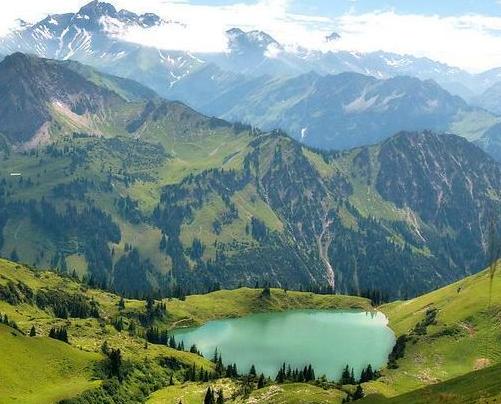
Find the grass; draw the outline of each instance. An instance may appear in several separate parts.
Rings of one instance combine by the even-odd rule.
[[[110,320],[122,314],[126,324],[139,313],[144,313],[145,301],[126,299],[124,312],[120,313],[118,309],[119,296],[106,292],[88,288],[68,278],[64,278],[53,272],[35,272],[23,266],[4,260],[0,260],[0,285],[5,285],[8,281],[22,282],[35,291],[41,289],[60,290],[71,294],[80,293],[98,302],[101,310],[101,319],[56,319],[50,311],[42,310],[30,304],[11,305],[0,299],[0,311],[16,322],[22,331],[27,332],[34,325],[38,334],[45,337],[53,326],[67,326],[71,346],[43,337],[31,338],[18,336],[16,341],[25,341],[36,346],[59,347],[63,356],[71,360],[73,353],[98,361],[101,357],[100,351],[102,345],[106,340],[110,347],[119,348],[126,360],[140,363],[146,360],[152,361],[160,357],[170,357],[188,366],[195,364],[197,368],[213,369],[213,364],[207,360],[191,353],[178,351],[161,345],[146,344],[143,338],[129,335],[126,331],[119,332],[110,324]],[[165,299],[168,316],[163,320],[158,320],[156,325],[162,328],[170,328],[197,325],[216,319],[246,316],[251,313],[313,308],[321,309],[352,308],[370,310],[370,305],[367,299],[355,297],[320,295],[272,289],[270,299],[261,298],[261,289],[240,289],[232,291],[220,291],[205,295],[187,297],[185,301],[174,299]],[[66,366],[64,361],[60,365],[65,369],[73,369],[81,378],[72,379],[68,376],[68,384],[51,376],[45,380],[42,376],[36,390],[32,389],[28,379],[30,372],[23,369],[31,369],[20,360],[22,366],[13,370],[7,367],[0,367],[0,378],[4,381],[11,373],[19,382],[11,387],[10,395],[22,397],[23,402],[51,402],[51,398],[42,395],[47,394],[63,398],[73,396],[85,390],[96,386],[96,382],[90,382],[88,370],[73,364]],[[9,335],[0,334],[0,346],[9,348],[9,344],[4,342]],[[50,371],[59,374],[58,362],[49,365]],[[33,366],[45,367],[37,361],[33,361]],[[20,355],[15,349],[11,360]],[[58,358],[54,353],[51,358]],[[56,388],[53,384],[62,386]]]
[[[65,343],[44,337],[26,337],[6,326],[0,324],[0,377],[2,381],[0,385],[0,403],[20,402],[25,403],[50,403],[74,396],[90,388],[97,387],[99,381],[92,380],[92,367],[102,357],[95,353],[90,353],[78,350]]]
[[[414,336],[407,344],[404,358],[398,361],[399,369],[385,369],[381,378],[374,382],[363,384],[368,400],[413,403],[426,395],[430,402],[440,402],[444,398],[452,402],[474,402],[483,396],[499,396],[501,375],[501,273],[495,275],[493,287],[493,304],[489,307],[489,277],[486,271],[449,286],[412,300],[387,304],[379,308],[388,316],[391,326],[397,335],[410,334],[429,308],[437,308],[436,324],[428,325],[426,335]],[[161,356],[174,358],[184,364],[211,369],[213,364],[199,356],[158,345],[144,345],[144,339],[117,331],[108,321],[122,314],[126,323],[144,310],[145,302],[137,300],[125,300],[126,310],[120,314],[118,307],[119,297],[111,293],[87,288],[80,284],[51,272],[33,272],[25,267],[0,259],[0,284],[21,281],[34,290],[44,288],[84,294],[100,303],[102,319],[55,319],[51,313],[28,304],[12,305],[0,300],[0,313],[6,313],[26,333],[34,324],[39,335],[47,335],[51,326],[64,325],[68,327],[71,346],[43,337],[30,338],[19,335],[3,325],[0,331],[0,354],[5,360],[0,361],[0,377],[4,380],[16,379],[16,383],[11,382],[0,384],[0,397],[10,397],[22,402],[45,402],[71,396],[97,385],[99,381],[92,381],[92,364],[101,359],[100,348],[105,340],[112,347],[120,348],[126,360],[135,361],[153,360]],[[211,320],[240,317],[253,313],[305,309],[340,309],[353,308],[371,310],[369,302],[363,298],[332,295],[321,295],[272,289],[270,298],[262,298],[260,289],[242,288],[234,291],[222,290],[206,295],[188,296],[185,300],[165,299],[168,316],[155,324],[162,328],[175,328],[201,325]],[[345,394],[337,390],[324,390],[316,386],[300,384],[286,384],[278,386],[274,385],[253,392],[248,402],[287,403],[307,403],[340,402]],[[207,389],[207,384],[188,383],[172,386],[154,393],[149,402],[197,402]],[[217,381],[216,387],[225,389],[225,396],[229,397],[240,386],[227,380]],[[37,377],[34,384],[29,376],[46,368],[49,362],[47,377]]]
[[[447,381],[420,389],[392,398],[388,399],[379,395],[368,396],[360,403],[391,404],[417,404],[426,402],[432,404],[437,403],[462,403],[466,404],[477,403],[492,403],[501,401],[501,363],[487,368],[469,373]]]
[[[368,386],[369,390],[382,393],[388,396],[395,396],[430,385],[443,382],[469,373],[487,366],[501,362],[501,335],[500,331],[501,311],[501,276],[499,272],[494,279],[493,288],[493,304],[489,308],[489,274],[485,271],[461,281],[412,300],[387,304],[380,308],[389,318],[389,325],[398,335],[409,334],[417,323],[423,319],[427,310],[431,308],[439,309],[435,324],[429,325],[426,335],[416,337],[407,343],[405,357],[399,361],[399,368],[395,370],[385,370],[383,377],[375,384]]]
[[[162,404],[173,403],[177,404],[181,402],[185,404],[194,403],[202,403],[204,399],[207,390],[209,386],[217,391],[222,388],[225,399],[230,397],[238,390],[237,384],[229,379],[222,379],[211,383],[188,383],[171,386],[160,390],[152,394],[147,401],[148,404]]]
[[[279,404],[283,403],[296,404],[320,404],[341,403],[346,394],[336,389],[323,389],[323,388],[307,384],[297,383],[290,383],[292,384],[275,385],[253,392],[248,402],[251,403],[260,403],[264,402],[272,404]]]
[[[491,127],[500,122],[500,118],[493,115],[486,111],[478,109],[472,112],[460,112],[456,117],[455,121],[451,124],[449,129],[451,133],[457,134],[464,137],[470,141],[473,141],[478,139]]]
[[[242,288],[237,290],[223,290],[204,295],[188,296],[185,301],[174,299],[166,303],[170,318],[170,326],[183,327],[201,325],[211,320],[242,317],[253,313],[278,312],[296,309],[351,309],[372,310],[369,301],[363,298],[332,295],[316,295],[312,293],[296,292],[285,292],[281,289],[272,289],[270,299],[261,298],[261,289]]]
[[[247,403],[251,404],[264,403],[277,404],[281,403],[300,404],[320,404],[341,403],[346,394],[336,389],[325,389],[309,384],[295,383],[279,385],[272,385],[258,390],[254,390],[246,400],[242,396],[234,397],[241,387],[239,384],[228,379],[223,379],[213,383],[191,383],[167,387],[152,394],[147,402],[149,404],[177,404],[181,402],[184,404],[189,404],[202,403],[206,392],[209,386],[217,392],[222,388],[226,403]]]

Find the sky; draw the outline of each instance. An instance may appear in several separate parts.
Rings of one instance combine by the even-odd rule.
[[[123,34],[128,40],[169,49],[182,49],[194,52],[205,51],[224,51],[227,44],[224,31],[233,27],[239,27],[245,30],[263,30],[291,49],[298,46],[321,50],[343,50],[365,52],[381,50],[427,57],[474,72],[501,66],[501,0],[139,0],[110,0],[117,7],[140,13],[153,12],[168,20],[182,22],[148,30],[133,30]],[[17,0],[3,5],[0,17],[0,33],[4,33],[20,18],[34,23],[48,14],[77,11],[87,0]],[[325,42],[325,36],[335,31],[341,35],[341,39],[330,43]]]

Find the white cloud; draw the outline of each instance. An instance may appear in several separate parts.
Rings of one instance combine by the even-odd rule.
[[[302,45],[314,46],[324,34],[319,33],[319,27],[333,24],[329,19],[319,16],[296,15],[288,12],[290,0],[260,0],[253,4],[236,3],[228,6],[213,6],[193,5],[186,2],[166,1],[160,3],[150,0],[145,3],[157,3],[157,7],[153,8],[153,4],[149,4],[156,12],[166,19],[182,22],[185,26],[167,26],[146,31],[137,30],[129,31],[125,37],[134,42],[149,44],[169,49],[185,49],[195,52],[205,51],[212,52],[225,50],[227,45],[225,31],[236,26],[244,30],[251,30],[258,29],[268,33],[284,44],[296,43],[300,37]],[[122,0],[116,2],[122,7],[134,9],[132,0]],[[149,7],[142,2],[141,11],[147,11]]]
[[[363,52],[367,52],[382,49],[399,53],[424,56],[473,71],[477,71],[501,65],[501,18],[479,15],[467,15],[455,17],[447,17],[416,15],[400,15],[392,11],[387,12],[377,12],[359,15],[346,15],[338,18],[336,22],[342,33],[342,39],[335,44],[338,48],[346,50],[356,49]]]
[[[257,29],[265,31],[290,49],[299,46],[322,50],[336,49],[365,52],[382,50],[427,57],[474,71],[501,66],[501,18],[482,15],[471,15],[444,17],[431,15],[401,14],[391,11],[356,14],[353,10],[348,14],[331,19],[318,15],[299,15],[291,12],[291,2],[300,0],[257,0],[252,4],[245,4],[236,0],[234,4],[225,6],[193,5],[187,0],[111,0],[117,8],[125,8],[135,12],[155,12],[165,19],[181,22],[185,25],[173,24],[145,31],[139,30],[128,31],[125,36],[128,40],[167,49],[188,50],[195,52],[206,51],[221,51],[226,49],[225,31],[235,26],[246,30]],[[0,17],[0,33],[10,26],[15,19],[19,17],[34,22],[50,13],[75,11],[88,1],[82,0],[53,0],[49,1],[29,0],[16,0],[16,2],[3,5]],[[333,31],[339,32],[342,39],[329,43],[325,42],[325,36]]]

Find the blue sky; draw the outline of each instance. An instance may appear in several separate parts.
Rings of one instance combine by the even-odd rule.
[[[457,16],[470,13],[475,13],[496,16],[501,16],[501,3],[495,0],[381,0],[297,0],[292,2],[291,11],[297,13],[306,14],[323,15],[333,17],[348,13],[365,13],[377,10],[394,10],[404,14],[410,13],[415,14],[435,14],[443,16]],[[218,6],[236,4],[238,1],[231,0],[193,0],[188,2],[193,4]],[[252,0],[244,0],[238,2],[250,4],[255,2]]]
[[[183,22],[184,28],[169,26],[147,31],[139,30],[118,33],[121,37],[131,41],[168,49],[195,51],[225,51],[227,44],[224,31],[235,26],[247,30],[261,30],[270,34],[289,49],[305,48],[326,51],[370,52],[379,50],[425,57],[475,72],[501,66],[501,0],[140,0],[107,0],[118,8],[123,8],[136,12],[154,12],[167,20]],[[2,5],[0,17],[0,33],[8,31],[18,17],[33,23],[50,13],[75,12],[90,0],[17,0]],[[334,43],[326,43],[325,37],[334,31],[342,36]]]

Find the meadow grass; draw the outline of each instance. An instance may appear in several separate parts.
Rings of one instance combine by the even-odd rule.
[[[63,342],[43,337],[27,337],[7,326],[0,325],[0,379],[0,403],[50,403],[74,396],[88,389],[97,387],[100,381],[92,380],[92,369],[96,362],[102,358],[99,354],[81,351]]]
[[[414,336],[407,344],[404,358],[398,361],[399,369],[385,369],[383,376],[377,383],[370,383],[367,387],[368,391],[381,393],[387,396],[394,396],[430,385],[443,382],[501,362],[501,274],[496,274],[493,283],[493,302],[489,307],[489,273],[485,271],[412,300],[395,302],[381,306],[380,310],[389,317],[389,325],[397,335],[410,334],[417,323],[425,317],[426,311],[432,308],[438,309],[436,322],[427,327],[426,335]]]

